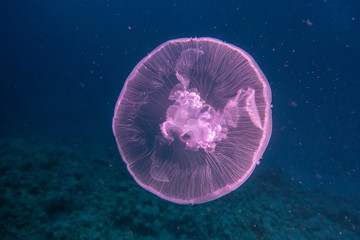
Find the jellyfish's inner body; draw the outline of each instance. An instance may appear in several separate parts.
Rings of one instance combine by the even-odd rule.
[[[216,146],[216,142],[226,139],[229,127],[237,127],[238,120],[241,114],[246,114],[251,120],[256,127],[262,129],[261,122],[255,102],[255,93],[254,89],[249,88],[245,90],[240,88],[235,97],[229,100],[222,111],[217,111],[210,105],[201,99],[199,92],[195,89],[185,90],[182,84],[177,84],[170,93],[169,99],[176,102],[167,109],[166,117],[166,121],[160,125],[162,134],[171,144],[176,136],[186,144],[186,150],[196,151],[200,148],[207,152],[213,152]]]
[[[207,152],[213,152],[216,146],[216,141],[220,141],[221,139],[226,138],[227,130],[225,121],[214,108],[202,100],[196,89],[188,90],[185,89],[181,90],[182,84],[178,84],[173,88],[168,99],[177,101],[167,109],[167,120],[161,124],[161,129],[163,136],[171,142],[177,137],[186,144],[186,149],[189,150],[196,151],[200,148],[204,149]]]

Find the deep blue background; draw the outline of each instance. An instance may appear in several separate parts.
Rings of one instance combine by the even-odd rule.
[[[83,138],[113,147],[115,143],[111,130],[112,115],[115,103],[126,78],[136,64],[157,46],[168,40],[181,37],[215,37],[238,46],[252,55],[269,80],[273,95],[273,134],[260,168],[281,166],[289,180],[300,181],[309,186],[322,187],[344,194],[358,194],[358,182],[360,178],[360,99],[360,62],[360,2],[336,0],[312,1],[163,1],[74,1],[70,0],[28,1],[13,0],[0,2],[0,75],[0,134],[7,136],[45,135],[50,137]]]

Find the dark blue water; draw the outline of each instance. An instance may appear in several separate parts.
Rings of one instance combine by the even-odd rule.
[[[360,179],[360,63],[360,3],[356,1],[325,0],[321,1],[110,1],[25,1],[15,0],[0,2],[0,110],[0,239],[226,239],[336,239],[360,239],[360,212],[358,183]],[[233,193],[211,203],[192,206],[181,206],[160,199],[137,186],[128,173],[118,153],[111,129],[111,122],[116,101],[126,78],[138,62],[156,47],[167,40],[182,37],[206,37],[217,38],[238,46],[252,55],[268,79],[273,93],[273,134],[261,163],[247,182]]]

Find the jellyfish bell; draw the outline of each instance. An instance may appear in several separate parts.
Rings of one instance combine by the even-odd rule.
[[[131,174],[139,185],[162,198],[176,203],[185,204],[204,203],[218,198],[234,190],[247,180],[258,163],[269,141],[272,127],[271,110],[271,90],[266,78],[252,57],[240,48],[213,38],[182,38],[168,41],[156,48],[135,67],[127,79],[116,104],[113,122],[113,130],[121,156]]]

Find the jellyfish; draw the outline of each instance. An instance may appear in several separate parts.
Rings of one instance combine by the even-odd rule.
[[[252,57],[243,50],[235,46],[213,38],[183,38],[168,41],[159,46],[138,63],[126,80],[116,104],[113,120],[113,131],[120,154],[130,173],[138,184],[147,190],[166,200],[181,204],[197,204],[215,200],[236,189],[248,179],[261,158],[270,139],[272,128],[271,105],[271,91],[268,81]]]

